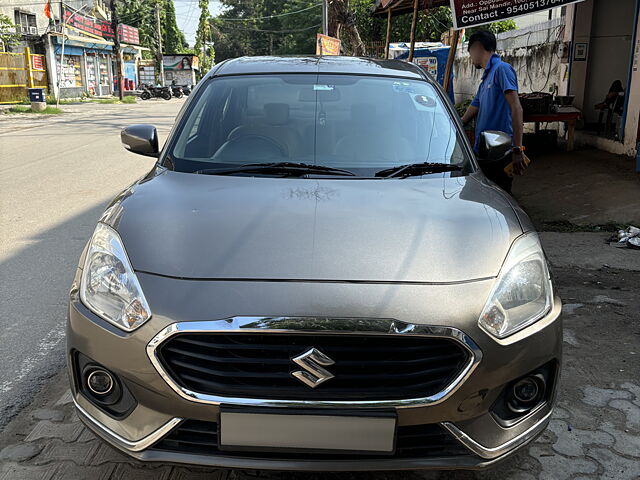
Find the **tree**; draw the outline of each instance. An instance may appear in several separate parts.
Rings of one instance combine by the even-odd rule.
[[[514,20],[505,20],[503,21],[495,22],[488,25],[484,25],[476,27],[471,28],[466,31],[466,36],[467,38],[479,31],[486,30],[490,31],[496,35],[507,31],[516,30],[517,26]]]
[[[316,33],[320,32],[322,17],[321,3],[316,0],[222,0],[225,11],[212,20],[213,33],[216,44],[216,61],[243,55],[298,54],[314,54]]]
[[[185,48],[188,48],[188,44],[182,31],[178,27],[176,19],[176,14],[173,0],[164,0],[164,22],[162,22],[163,26],[163,45],[164,53],[171,54],[183,53]]]
[[[6,51],[9,47],[18,43],[20,39],[20,35],[15,33],[15,24],[11,21],[9,17],[3,14],[0,14],[0,51]]]
[[[200,60],[200,69],[202,73],[206,73],[211,68],[215,54],[213,50],[210,20],[211,17],[208,8],[209,0],[199,0],[200,15],[194,49]]]
[[[120,21],[123,23],[137,28],[139,32],[140,45],[151,49],[154,58],[157,50],[157,31],[155,12],[156,0],[149,1],[145,0],[127,0],[127,1],[117,1],[117,10]]]
[[[416,32],[416,41],[420,42],[427,41],[435,42],[440,41],[442,34],[452,28],[452,20],[450,7],[437,7],[427,10],[419,11]],[[367,43],[373,41],[384,41],[386,34],[386,18],[376,17],[370,15],[376,0],[351,0],[350,3],[354,12],[355,21],[363,41]],[[409,42],[412,14],[395,16],[392,21],[391,42]]]
[[[160,13],[161,31],[164,53],[183,53],[188,46],[184,35],[177,26],[174,2],[173,0],[120,0],[117,4],[118,15],[122,23],[138,28],[140,41],[140,45],[151,49],[153,57],[157,56],[158,45],[157,36],[156,5],[158,5]]]
[[[329,18],[328,31],[329,35],[338,38],[342,38],[341,36],[344,31],[347,42],[346,44],[351,54],[355,56],[362,56],[366,54],[366,50],[358,29],[355,12],[351,9],[348,0],[334,0],[329,3],[329,10],[328,14]]]

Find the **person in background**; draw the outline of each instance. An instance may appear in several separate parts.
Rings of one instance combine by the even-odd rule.
[[[597,104],[594,108],[598,110],[604,110],[608,109],[617,110],[616,113],[622,113],[622,109],[623,103],[619,101],[619,97],[624,93],[624,89],[621,81],[616,79],[612,84],[607,95],[602,103]]]
[[[469,52],[472,63],[478,69],[484,69],[483,77],[476,96],[467,110],[462,119],[464,126],[476,117],[476,137],[474,149],[478,154],[480,136],[482,132],[493,130],[504,132],[512,136],[513,146],[512,160],[515,174],[522,175],[526,169],[527,165],[524,155],[523,136],[523,111],[518,94],[518,82],[516,73],[512,66],[502,61],[496,53],[497,45],[497,40],[494,34],[488,31],[479,31],[471,36],[469,42]],[[504,172],[505,164],[498,162],[491,164],[487,162],[480,162],[482,170],[487,177],[506,191],[511,194],[513,179]]]

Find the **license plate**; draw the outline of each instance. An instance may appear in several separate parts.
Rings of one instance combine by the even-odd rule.
[[[394,413],[367,414],[359,416],[327,414],[316,412],[311,414],[291,413],[274,413],[246,412],[235,410],[227,410],[223,408],[220,413],[219,430],[219,447],[223,450],[282,451],[306,451],[339,453],[392,454],[395,449],[395,442],[397,418]]]

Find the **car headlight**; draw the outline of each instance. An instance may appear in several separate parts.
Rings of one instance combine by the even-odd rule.
[[[479,325],[495,337],[502,339],[520,330],[542,318],[551,309],[553,302],[553,294],[549,271],[537,234],[531,233],[522,236],[515,241],[500,272],[499,276],[479,319]]]
[[[139,327],[151,317],[151,313],[136,275],[133,271],[122,242],[117,232],[107,225],[99,223],[94,232],[86,256],[81,278],[80,295],[82,302],[97,315],[124,330],[131,331]]]

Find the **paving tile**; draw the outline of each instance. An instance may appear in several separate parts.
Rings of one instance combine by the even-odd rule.
[[[79,423],[54,423],[48,420],[39,421],[24,441],[30,442],[40,439],[59,439],[66,442],[71,442],[76,440],[79,436],[83,428],[83,426]]]
[[[157,467],[151,466],[134,466],[126,464],[118,464],[110,480],[168,480],[171,473],[172,467],[168,466],[163,466]],[[209,477],[209,480],[215,480],[215,477]]]
[[[175,467],[171,475],[170,480],[227,480],[231,478],[229,470],[215,469],[206,469],[194,467],[193,468],[187,467]]]
[[[118,464],[123,463],[135,463],[136,460],[123,454],[106,444],[102,442],[98,442],[99,446],[97,451],[91,461],[91,465],[100,465],[106,463],[114,463]]]
[[[70,390],[67,390],[62,396],[56,403],[55,405],[57,406],[61,406],[72,403],[72,395]]]
[[[50,420],[54,422],[61,422],[64,418],[64,412],[60,410],[51,409],[45,408],[35,409],[31,414],[32,418],[39,420]]]
[[[11,445],[4,448],[0,451],[0,461],[20,462],[28,460],[39,454],[42,449],[42,446],[34,443],[21,443],[19,444]]]
[[[88,428],[84,428],[82,432],[77,440],[77,442],[85,442],[97,439],[96,435],[90,430]]]
[[[5,463],[0,468],[0,480],[52,480],[58,467],[57,465],[43,466],[30,466],[20,465],[13,463]]]
[[[65,443],[58,441],[52,441],[46,445],[41,454],[34,459],[34,463],[40,465],[50,463],[58,463],[68,461],[80,465],[88,465],[95,454],[100,445],[97,441],[93,442],[79,443]]]
[[[64,462],[59,468],[52,480],[111,480],[113,477],[113,473],[115,466],[111,464],[107,464],[99,466],[76,465],[75,463]],[[137,477],[130,477],[130,480],[137,480]]]

